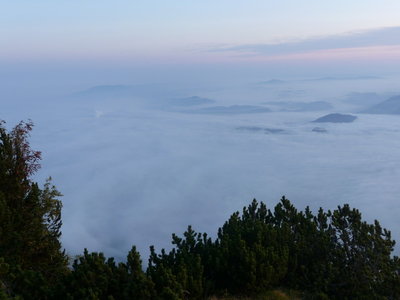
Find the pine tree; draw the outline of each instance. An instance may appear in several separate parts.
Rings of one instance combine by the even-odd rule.
[[[217,284],[220,289],[225,289],[232,294],[256,294],[278,285],[286,274],[288,265],[288,254],[287,237],[275,226],[271,212],[267,209],[264,203],[259,204],[255,199],[248,207],[243,208],[242,216],[239,212],[234,213],[218,232],[218,269]]]
[[[10,131],[5,128],[5,123],[0,121],[0,256],[8,266],[8,272],[0,278],[3,290],[12,295],[19,293],[26,294],[25,298],[34,297],[33,289],[37,288],[38,284],[45,286],[55,283],[63,272],[67,270],[66,266],[67,262],[66,255],[62,250],[59,239],[61,234],[61,203],[58,199],[61,195],[51,183],[49,178],[42,190],[31,178],[40,169],[41,152],[31,150],[28,139],[33,126],[32,122],[21,122]]]
[[[336,275],[331,284],[331,294],[335,295],[338,299],[360,299],[399,298],[399,263],[398,258],[391,256],[395,243],[391,238],[391,232],[381,227],[376,219],[372,225],[362,220],[361,213],[356,209],[351,209],[348,204],[341,207],[340,206],[330,215],[332,230],[332,238],[335,242],[335,246],[333,250],[333,265],[337,267]]]

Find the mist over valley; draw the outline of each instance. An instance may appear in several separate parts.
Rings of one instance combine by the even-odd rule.
[[[141,253],[148,253],[148,246],[155,243],[156,248],[170,248],[170,232],[180,233],[189,223],[198,231],[212,233],[234,211],[239,210],[254,198],[265,202],[272,208],[283,194],[298,207],[310,206],[314,212],[320,207],[333,209],[345,203],[360,209],[367,220],[379,219],[385,227],[392,229],[394,240],[400,240],[398,217],[400,210],[398,204],[399,186],[396,179],[400,177],[400,155],[397,150],[400,146],[400,118],[389,110],[384,114],[368,114],[368,110],[396,96],[395,78],[355,78],[339,80],[282,79],[278,82],[243,78],[232,83],[216,81],[200,85],[196,82],[157,84],[111,84],[87,86],[79,90],[70,90],[61,95],[41,99],[40,93],[30,95],[29,99],[13,99],[12,93],[3,98],[3,116],[9,127],[21,120],[31,118],[36,125],[32,135],[32,147],[43,152],[42,168],[38,180],[43,181],[49,174],[63,195],[63,245],[70,254],[80,253],[84,247],[122,259],[132,244],[137,245]],[[356,116],[352,123],[312,123],[317,119],[330,114]]]

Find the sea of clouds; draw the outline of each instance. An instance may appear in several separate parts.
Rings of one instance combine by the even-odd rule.
[[[13,98],[12,93],[2,101],[2,117],[10,127],[20,120],[32,119],[36,125],[32,134],[32,147],[43,152],[42,169],[36,179],[42,182],[51,175],[54,183],[63,194],[63,244],[70,256],[81,253],[85,247],[92,251],[103,251],[108,255],[123,259],[132,245],[136,244],[146,260],[149,245],[170,248],[171,232],[181,234],[190,223],[195,230],[215,236],[217,229],[235,211],[240,210],[254,198],[265,202],[271,209],[284,194],[300,209],[310,206],[315,212],[319,207],[330,210],[346,203],[361,210],[365,219],[372,222],[375,218],[392,231],[393,237],[400,241],[399,207],[400,184],[400,116],[361,114],[364,109],[399,93],[396,89],[396,77],[348,77],[315,77],[272,80],[268,78],[240,82],[203,85],[198,84],[134,84],[88,86],[78,90],[63,91],[62,95],[40,99],[40,90],[35,93],[34,101],[27,101],[28,97]],[[332,112],[350,113],[358,117],[353,123],[337,123],[316,124],[311,121]],[[327,132],[314,132],[314,127],[321,127]]]

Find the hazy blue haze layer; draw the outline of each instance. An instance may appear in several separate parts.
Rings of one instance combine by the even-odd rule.
[[[127,74],[121,73],[112,80],[104,76],[101,81],[108,84],[100,87],[83,82],[84,88],[71,89],[73,79],[66,80],[57,87],[48,76],[48,81],[37,79],[38,85],[24,83],[13,95],[11,86],[2,86],[2,118],[11,126],[22,119],[32,118],[36,125],[32,138],[34,148],[43,151],[43,167],[38,180],[50,175],[63,194],[64,212],[63,243],[70,254],[81,253],[84,247],[121,258],[134,243],[145,254],[149,245],[155,243],[157,247],[168,247],[171,232],[180,232],[190,223],[197,230],[211,233],[234,211],[240,209],[253,198],[264,201],[271,206],[284,194],[298,207],[310,206],[315,211],[318,207],[333,208],[346,202],[360,209],[368,220],[378,219],[393,231],[394,239],[400,240],[398,216],[400,212],[398,204],[400,169],[400,115],[374,115],[357,113],[400,92],[396,88],[397,78],[380,76],[356,79],[334,74],[336,80],[318,80],[332,75],[327,73],[297,79],[282,77],[279,84],[259,84],[278,76],[237,77],[231,83],[225,78],[208,82],[188,78],[180,84],[176,82],[157,83],[120,80]],[[314,120],[329,113],[351,113],[358,117],[353,123],[339,124],[330,123],[318,124],[326,133],[315,132]],[[239,106],[267,108],[256,112],[212,113],[212,107],[235,107]],[[328,103],[316,110],[282,111],[281,107],[317,103]],[[52,86],[54,90],[37,87]],[[193,113],[198,108],[202,113]]]

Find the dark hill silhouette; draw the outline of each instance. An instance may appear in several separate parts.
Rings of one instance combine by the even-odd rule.
[[[236,130],[255,132],[263,132],[266,134],[282,134],[287,132],[283,129],[277,128],[265,128],[254,126],[243,126],[235,128],[238,129]]]
[[[342,114],[337,113],[333,113],[324,116],[313,121],[315,123],[350,123],[357,119],[357,117],[352,115]]]
[[[185,111],[188,113],[203,114],[225,114],[227,115],[236,114],[261,113],[271,112],[268,108],[260,106],[246,105],[233,105],[231,106],[217,106],[207,107],[199,109],[189,111]]]
[[[207,98],[206,98],[195,96],[190,96],[192,97],[180,98],[170,99],[166,101],[166,103],[172,106],[194,106],[198,105],[211,104],[216,102],[217,101]]]
[[[285,111],[299,112],[314,111],[324,111],[329,110],[333,108],[331,104],[327,102],[321,101],[305,102],[283,101],[274,101],[265,103],[266,104],[274,106],[279,108],[280,110]]]
[[[262,81],[261,80],[260,84],[267,85],[277,85],[281,84],[286,83],[285,81],[278,79],[270,79],[272,80]]]
[[[327,133],[327,130],[324,128],[320,127],[316,127],[312,129],[312,132],[323,133]]]
[[[383,97],[383,96],[376,93],[370,92],[363,93],[359,92],[354,92],[349,94],[348,94],[344,100],[344,102],[359,106],[365,108],[375,105],[379,103],[386,98]]]
[[[325,76],[327,77],[322,77],[308,80],[311,81],[339,81],[358,80],[372,80],[381,79],[381,77],[377,76]]]
[[[398,95],[390,98],[378,104],[371,107],[363,112],[363,113],[376,114],[400,114],[400,95]]]
[[[153,96],[159,94],[162,89],[147,85],[137,85],[133,86],[127,85],[98,85],[82,91],[73,94],[72,96],[76,98],[95,99],[113,99],[130,98],[134,96]]]

